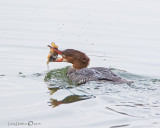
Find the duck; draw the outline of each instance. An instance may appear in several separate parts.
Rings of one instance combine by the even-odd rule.
[[[54,44],[56,43],[51,43],[52,46],[48,45],[49,48],[50,46],[50,52],[48,56],[48,62],[67,62],[72,64],[72,67],[68,68],[67,73],[67,77],[74,83],[78,85],[83,84],[90,81],[97,81],[110,82],[114,84],[121,84],[128,83],[128,81],[120,77],[114,73],[108,68],[104,67],[92,67],[88,68],[90,60],[90,58],[84,53],[78,50],[73,49],[59,50],[57,45]],[[59,55],[62,57],[57,57]]]

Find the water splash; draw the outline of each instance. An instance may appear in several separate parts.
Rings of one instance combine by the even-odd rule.
[[[130,81],[135,81],[131,84],[113,84],[108,82],[96,81],[91,81],[84,84],[78,86],[71,82],[67,77],[66,73],[69,67],[64,67],[66,68],[52,70],[46,73],[44,80],[48,86],[49,92],[51,96],[57,95],[57,97],[60,92],[63,92],[64,97],[59,100],[58,101],[59,97],[55,98],[51,98],[49,102],[51,107],[56,107],[63,104],[73,103],[78,101],[87,100],[95,98],[99,98],[105,102],[106,104],[106,111],[111,111],[112,113],[116,113],[125,116],[129,116],[133,118],[142,118],[146,119],[150,116],[151,116],[155,117],[160,116],[160,101],[160,95],[159,97],[160,89],[160,80],[138,75],[132,74],[125,71],[120,70],[116,69],[112,69],[112,71],[121,77]],[[152,115],[149,114],[152,113]]]

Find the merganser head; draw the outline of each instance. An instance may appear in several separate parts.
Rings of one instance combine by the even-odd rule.
[[[55,56],[51,53],[53,52],[50,52],[49,56],[48,54],[48,61],[53,62],[66,62],[71,63],[73,64],[73,68],[78,69],[78,70],[82,68],[86,68],[89,64],[90,60],[88,56],[84,53],[77,50],[71,49],[67,49],[63,51],[58,50],[58,47],[57,49],[48,45],[49,46],[51,50],[50,51],[55,51],[53,53],[56,53],[62,56],[61,58],[56,56],[59,56],[57,55]],[[54,58],[55,59],[50,59],[50,58]]]

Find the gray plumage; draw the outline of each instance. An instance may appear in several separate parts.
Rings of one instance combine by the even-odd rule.
[[[118,84],[124,83],[128,82],[127,81],[121,78],[112,72],[110,69],[102,67],[96,67],[88,68],[84,68],[77,70],[71,67],[70,67],[67,72],[67,75],[71,81],[77,84],[81,84],[85,83],[89,81],[96,81],[100,80],[105,81],[109,81],[115,83],[120,83]]]

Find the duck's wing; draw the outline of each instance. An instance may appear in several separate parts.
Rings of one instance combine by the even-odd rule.
[[[73,69],[69,69],[67,75],[71,81],[77,84],[81,84],[85,83],[89,81],[94,81],[101,80],[115,82],[120,83],[124,83],[124,80],[115,74],[107,68],[101,67],[95,67],[91,68],[83,68],[79,70],[76,70],[72,68]]]
[[[84,68],[77,70],[76,70],[72,68],[71,68],[69,69],[68,70],[67,75],[72,82],[79,85],[80,84],[86,83],[86,82],[90,81],[97,80],[97,79],[93,77],[94,73],[94,71],[89,68]]]
[[[91,68],[94,69],[96,71],[95,76],[96,74],[95,78],[96,76],[98,80],[103,80],[110,81],[118,83],[125,83],[126,81],[114,73],[109,69],[104,67],[95,67]]]

